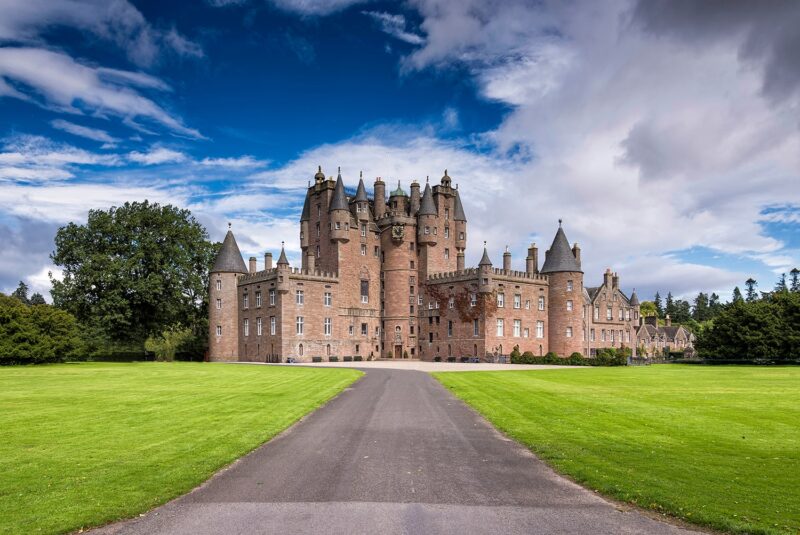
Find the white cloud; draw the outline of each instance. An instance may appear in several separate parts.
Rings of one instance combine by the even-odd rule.
[[[212,167],[241,168],[254,168],[266,166],[269,162],[263,160],[259,160],[249,155],[244,155],[246,156],[222,158],[212,158],[206,157],[199,161],[200,165]]]
[[[176,163],[186,161],[187,157],[184,153],[163,147],[152,147],[148,152],[144,153],[136,151],[131,152],[126,156],[130,161],[145,165],[156,165],[168,163]]]
[[[110,148],[121,140],[113,137],[104,130],[84,126],[60,119],[57,119],[50,122],[52,127],[72,134],[81,137],[105,143],[104,148]]]
[[[0,76],[25,86],[33,95],[26,93],[29,98],[41,95],[44,100],[43,105],[61,112],[80,114],[88,111],[100,116],[113,115],[132,121],[139,118],[157,123],[180,135],[193,138],[203,138],[198,131],[185,126],[180,119],[174,116],[150,99],[137,92],[131,87],[114,82],[137,80],[136,85],[141,85],[145,79],[140,73],[129,73],[93,67],[79,63],[63,53],[43,49],[6,47],[0,49]],[[112,79],[108,79],[109,73],[113,73]]]
[[[126,0],[5,0],[0,7],[0,41],[42,44],[41,34],[55,27],[70,27],[91,33],[95,36],[115,44],[125,51],[131,60],[140,65],[150,65],[156,61],[161,50],[168,50],[179,55],[193,57],[203,56],[199,45],[190,41],[181,35],[173,28],[165,31],[153,27],[136,8]]]
[[[283,10],[296,13],[307,16],[322,16],[343,10],[353,5],[362,4],[370,0],[270,0],[275,6]]]
[[[407,31],[406,26],[406,20],[404,16],[400,14],[392,14],[387,12],[369,11],[361,12],[372,18],[380,24],[382,31],[393,37],[410,44],[415,45],[420,45],[425,42],[424,38],[412,32]]]

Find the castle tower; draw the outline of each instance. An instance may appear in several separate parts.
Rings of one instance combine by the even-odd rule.
[[[350,214],[348,201],[345,192],[340,169],[329,208],[330,220],[332,226],[331,235],[331,241],[338,242],[345,242],[349,241],[349,230]]]
[[[356,194],[354,201],[356,205],[356,209],[357,219],[360,221],[368,221],[369,219],[368,197],[366,191],[363,180],[363,176],[360,175],[359,181]]]
[[[493,267],[486,248],[486,242],[484,242],[484,248],[483,255],[479,263],[479,270],[480,274],[479,289],[479,293],[487,293],[492,291]]]
[[[632,318],[634,322],[633,325],[638,327],[640,324],[640,302],[638,297],[634,288],[630,298],[629,302],[632,308]],[[637,344],[633,344],[634,349]]]
[[[559,227],[550,249],[545,254],[545,262],[540,272],[549,276],[549,295],[548,312],[549,326],[548,330],[550,350],[565,358],[575,352],[581,352],[583,347],[584,328],[583,319],[583,274],[579,262],[570,246],[559,220]]]
[[[247,269],[229,224],[229,228],[209,275],[209,361],[238,361],[238,346],[239,332],[237,279],[241,275],[247,273]]]
[[[303,269],[307,268],[306,261],[306,255],[311,252],[310,245],[310,239],[309,231],[311,208],[311,196],[313,188],[309,188],[306,194],[300,220],[300,240],[303,262]],[[316,176],[321,174],[321,166],[319,171],[315,177],[315,181],[317,180]],[[265,269],[271,269],[271,266],[265,266]]]
[[[386,188],[385,184],[379,176],[374,183],[374,216],[376,220],[380,219],[386,214],[386,200],[385,196]]]
[[[453,214],[455,238],[455,246],[458,252],[463,255],[466,245],[466,239],[467,231],[466,226],[467,220],[457,187],[454,196],[454,214]]]

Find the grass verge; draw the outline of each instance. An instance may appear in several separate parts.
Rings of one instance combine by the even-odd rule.
[[[486,417],[496,427],[523,444],[562,473],[608,496],[718,529],[742,533],[800,533],[800,367],[741,367],[664,365],[644,367],[495,372],[453,372],[433,374],[446,387]]]
[[[0,368],[0,533],[49,533],[66,532],[136,515],[191,490],[221,468],[264,443],[340,392],[362,374],[351,369],[324,369],[190,363],[83,363]]]

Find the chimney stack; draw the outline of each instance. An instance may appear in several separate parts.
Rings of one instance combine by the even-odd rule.
[[[619,277],[618,275],[615,271],[612,277],[612,288],[614,289],[618,289],[619,287]]]
[[[535,244],[536,243],[531,243],[531,245],[528,249],[528,255],[526,258],[526,274],[533,274],[538,273],[538,249]]]
[[[610,268],[607,268],[604,274],[604,285],[607,289],[611,289],[612,287],[612,273]]]
[[[374,210],[375,218],[378,219],[382,218],[385,214],[386,210],[385,184],[380,177],[377,177],[374,186]]]
[[[581,250],[577,242],[575,242],[572,249],[573,254],[576,260],[579,267],[581,266]]]
[[[249,273],[255,273],[257,270],[256,261],[256,257],[250,257],[249,260]]]
[[[665,325],[666,327],[670,327],[671,325],[671,319],[669,314],[667,314],[665,318]]]
[[[508,245],[506,245],[505,251],[503,255],[503,267],[504,271],[508,272],[511,271],[511,253],[510,253]]]
[[[420,193],[420,185],[416,180],[411,183],[410,202],[410,214],[415,215],[419,211],[421,198]]]
[[[272,261],[272,253],[270,252],[266,252],[264,256],[265,270],[269,270],[273,268]]]

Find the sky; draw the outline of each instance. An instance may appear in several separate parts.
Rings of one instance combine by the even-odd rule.
[[[561,218],[569,240],[581,244],[586,286],[599,285],[606,267],[619,272],[623,289],[648,300],[657,291],[690,298],[699,291],[716,291],[725,299],[751,275],[765,292],[800,261],[800,1],[647,0],[563,1],[500,0],[408,0],[396,3],[349,0],[199,0],[193,3],[120,0],[0,0],[0,291],[8,293],[22,280],[49,299],[50,277],[61,273],[49,258],[57,229],[69,222],[85,223],[88,211],[144,199],[189,208],[214,240],[221,240],[230,221],[244,257],[276,253],[284,239],[291,263],[299,260],[299,217],[304,193],[319,164],[330,177],[340,168],[347,187],[354,189],[362,171],[369,191],[378,175],[390,184],[440,179],[445,169],[459,187],[468,220],[467,264],[477,264],[484,240],[496,265],[509,245],[514,269],[523,269],[528,244],[548,248]]]

